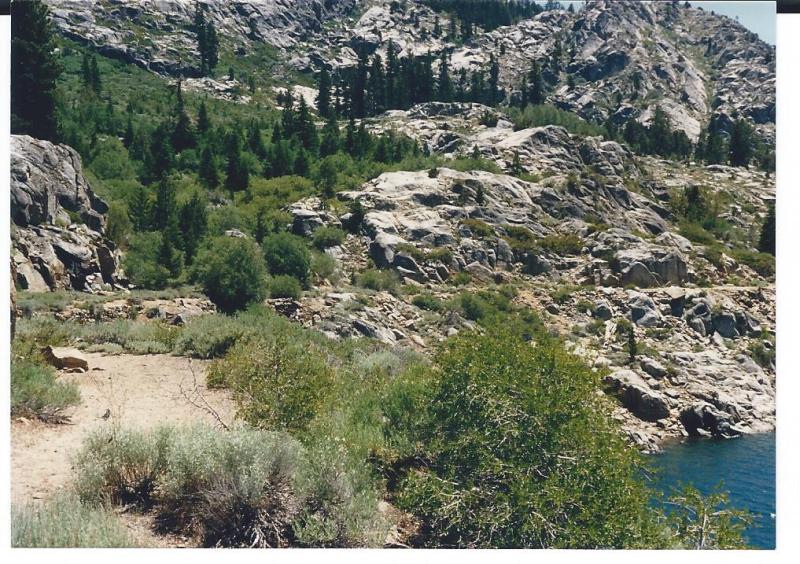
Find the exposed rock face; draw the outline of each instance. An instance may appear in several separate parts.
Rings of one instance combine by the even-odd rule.
[[[80,157],[74,149],[25,136],[12,136],[10,141],[11,157],[11,213],[14,224],[12,258],[16,267],[16,282],[20,287],[34,291],[65,289],[94,291],[125,283],[124,276],[119,268],[119,254],[113,243],[104,237],[106,204],[94,194],[83,176]]]
[[[280,48],[292,47],[300,40],[321,31],[323,23],[332,16],[344,14],[355,6],[355,0],[260,0],[230,2],[226,0],[123,0],[87,2],[83,0],[48,0],[55,23],[65,36],[96,48],[99,52],[140,66],[158,73],[191,76],[199,75],[199,68],[196,40],[192,27],[197,4],[204,8],[206,20],[214,23],[220,37],[246,50],[251,42],[268,43]]]

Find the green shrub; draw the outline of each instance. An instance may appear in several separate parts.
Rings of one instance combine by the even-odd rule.
[[[86,439],[74,462],[76,477],[76,488],[81,501],[89,503],[111,502],[117,504],[133,504],[145,508],[151,506],[159,477],[164,471],[170,446],[172,429],[164,427],[148,432],[115,429],[97,431]]]
[[[163,289],[168,285],[170,276],[169,270],[158,263],[158,257],[162,234],[155,232],[135,234],[130,240],[130,244],[123,260],[123,266],[132,283],[139,287],[150,289]]]
[[[763,368],[769,368],[775,365],[776,357],[776,353],[774,345],[768,348],[764,344],[762,340],[757,340],[750,343],[748,350],[753,360]]]
[[[201,359],[221,358],[237,342],[248,333],[248,329],[235,317],[220,314],[199,316],[190,320],[177,338],[174,350],[178,354]]]
[[[574,234],[568,234],[564,235],[551,235],[544,237],[538,241],[538,246],[543,250],[551,252],[556,254],[568,256],[579,255],[583,247],[583,242],[580,237]]]
[[[296,277],[303,285],[308,282],[311,264],[311,255],[302,238],[286,233],[279,233],[267,237],[262,244],[264,255],[269,271],[272,275],[286,275]]]
[[[297,279],[291,276],[281,275],[272,277],[269,282],[269,290],[271,298],[286,298],[297,299],[301,296],[302,290],[300,283]]]
[[[280,547],[288,545],[292,537],[291,524],[299,505],[293,485],[294,477],[303,463],[304,455],[301,444],[287,435],[240,428],[224,432],[205,427],[196,427],[175,432],[160,484],[157,512],[157,520],[162,529],[193,532],[205,547]]]
[[[257,245],[250,239],[221,236],[212,240],[210,244],[202,249],[195,260],[195,274],[209,298],[224,312],[231,312],[243,309],[252,303],[262,301],[266,295],[266,269]]]
[[[409,472],[401,483],[396,501],[403,510],[412,512],[421,522],[420,543],[427,546],[462,547],[560,547],[569,548],[659,546],[661,533],[655,513],[647,507],[650,495],[641,478],[642,459],[633,447],[627,445],[610,418],[606,404],[597,395],[598,377],[580,360],[564,352],[559,346],[539,338],[533,345],[512,332],[499,327],[489,335],[466,334],[450,341],[436,359],[437,368],[427,401],[416,401],[419,417],[427,422],[423,428],[412,427],[424,449],[425,466]]]
[[[503,171],[496,162],[481,158],[459,157],[445,163],[446,167],[460,172],[479,171],[485,171],[497,174],[501,174]]]
[[[341,245],[345,238],[345,232],[338,228],[324,226],[326,227],[321,227],[314,231],[312,241],[314,246],[322,251],[327,248]]]
[[[318,411],[330,389],[335,377],[324,355],[310,343],[285,334],[274,334],[268,339],[263,338],[244,341],[235,345],[225,358],[214,362],[209,368],[209,380],[223,382],[231,389],[239,407],[239,416],[252,425],[269,429],[303,430]]]
[[[461,225],[467,227],[474,236],[481,238],[486,238],[494,236],[495,234],[494,228],[482,220],[469,218],[461,221]]]
[[[440,311],[445,307],[441,300],[430,294],[421,294],[414,297],[412,301],[413,305],[422,309],[436,312]]]
[[[515,108],[510,109],[509,116],[516,130],[549,125],[561,126],[567,129],[570,133],[583,136],[606,136],[606,131],[602,127],[589,123],[576,114],[553,106],[545,104],[541,105],[528,105],[522,110]]]
[[[756,252],[746,249],[733,249],[731,252],[732,257],[738,262],[746,265],[755,271],[760,275],[768,278],[775,276],[775,258],[772,254],[760,252]]]
[[[452,276],[448,280],[449,284],[456,286],[465,286],[471,282],[471,275],[467,272],[461,271]]]
[[[10,385],[10,403],[12,416],[35,417],[48,422],[60,422],[68,419],[64,413],[66,409],[79,403],[80,395],[77,385],[58,380],[55,371],[50,367],[27,358],[19,358],[13,360],[11,364]]]
[[[399,282],[398,275],[392,270],[369,269],[357,275],[356,280],[357,284],[361,287],[376,291],[391,291],[395,290]]]
[[[13,507],[11,513],[11,546],[17,548],[114,548],[138,547],[142,544],[133,538],[128,530],[114,513],[106,509],[81,503],[76,496],[68,494],[59,494],[44,503]]]
[[[323,252],[316,251],[312,253],[311,271],[316,281],[320,282],[324,280],[329,280],[335,283],[339,277],[335,277],[336,273],[336,260],[332,257]]]

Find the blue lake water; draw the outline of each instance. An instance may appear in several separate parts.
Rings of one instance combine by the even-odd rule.
[[[732,507],[749,510],[755,515],[757,526],[749,528],[746,533],[749,542],[754,548],[770,549],[775,548],[775,514],[776,508],[775,481],[775,433],[746,436],[732,440],[716,440],[704,439],[670,443],[664,447],[664,452],[653,457],[654,464],[660,471],[659,487],[667,493],[680,483],[691,483],[700,491],[707,494],[721,481],[729,494]]]

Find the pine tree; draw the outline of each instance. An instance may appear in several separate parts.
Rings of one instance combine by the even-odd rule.
[[[340,133],[338,123],[335,117],[329,117],[322,131],[322,139],[320,147],[320,156],[324,157],[327,156],[332,155],[339,151],[341,142],[340,139]]]
[[[356,154],[356,138],[357,132],[354,118],[351,116],[349,120],[346,128],[345,139],[345,148],[348,154],[354,157]]]
[[[499,80],[499,64],[492,54],[490,58],[489,83],[489,97],[490,105],[495,105],[500,101]]]
[[[174,166],[174,149],[170,143],[171,129],[168,123],[164,122],[153,132],[150,143],[149,148],[148,170],[150,179],[157,180],[164,178]]]
[[[36,138],[54,141],[58,140],[58,124],[55,99],[56,83],[62,69],[54,52],[56,46],[48,6],[40,0],[11,2],[11,132],[17,134],[27,134]]]
[[[367,55],[363,51],[359,56],[351,89],[351,111],[354,117],[359,118],[365,117],[366,107],[366,89],[368,72],[367,69]]]
[[[149,230],[152,224],[152,207],[147,188],[141,186],[134,194],[128,206],[128,212],[133,228],[137,232],[143,232]]]
[[[176,243],[172,236],[178,232],[175,228],[161,233],[161,241],[158,252],[157,261],[159,265],[164,267],[168,271],[170,278],[176,278],[180,276],[182,269],[182,258],[180,254],[176,249]]]
[[[661,106],[657,106],[654,115],[652,122],[649,128],[650,147],[653,152],[662,156],[668,156],[674,154],[674,148],[672,142],[672,132],[670,123],[666,113]]]
[[[90,86],[93,92],[97,95],[101,94],[102,88],[102,82],[99,70],[96,56],[93,55],[91,58],[89,67],[90,77]]]
[[[207,219],[206,202],[199,192],[195,192],[190,200],[181,207],[179,215],[179,224],[182,235],[182,249],[185,255],[185,261],[187,265],[191,264],[199,246],[200,242],[207,232]]]
[[[386,98],[385,89],[385,76],[382,58],[376,53],[372,60],[372,64],[370,68],[367,86],[367,94],[365,111],[367,115],[375,115],[379,114],[385,110],[385,102]]]
[[[776,217],[775,206],[774,201],[769,207],[768,213],[762,226],[758,246],[758,250],[765,253],[768,253],[774,256],[776,253]]]
[[[442,52],[439,69],[439,73],[437,83],[437,99],[443,102],[451,102],[453,98],[453,89],[449,73],[448,64],[448,60],[446,52]]]
[[[153,212],[154,226],[156,230],[165,231],[177,218],[177,213],[176,190],[175,185],[167,179],[164,179],[159,182],[157,190],[155,204]]]
[[[217,32],[214,23],[210,22],[206,25],[205,32],[205,47],[202,56],[203,70],[203,74],[211,76],[218,63],[219,57],[219,42]]]
[[[261,160],[265,159],[267,156],[267,149],[263,139],[260,126],[256,121],[252,121],[248,129],[248,134],[247,141],[249,150]]]
[[[311,115],[307,104],[304,97],[301,96],[298,107],[298,111],[295,120],[295,129],[298,140],[306,150],[315,153],[318,147],[318,137],[316,127]]]
[[[293,171],[295,175],[306,177],[309,175],[311,163],[310,162],[310,158],[308,153],[305,149],[301,148],[297,152],[294,162]]]
[[[440,37],[442,32],[440,20],[438,14],[435,18],[434,25],[432,33],[433,38],[438,38]]]
[[[732,166],[745,167],[749,168],[749,164],[753,156],[753,128],[743,119],[738,119],[734,124],[730,140],[730,163]]]
[[[530,91],[528,99],[531,104],[537,105],[544,104],[545,99],[543,79],[540,67],[537,61],[534,60],[529,73],[528,80]]]
[[[326,118],[330,117],[333,112],[331,106],[331,77],[324,65],[320,73],[319,84],[319,90],[316,100],[318,113],[321,117]]]
[[[184,150],[195,146],[196,141],[190,118],[186,111],[182,91],[182,81],[179,79],[176,89],[176,105],[175,112],[177,117],[175,127],[173,131],[171,139],[173,148],[176,152],[180,152]]]
[[[206,187],[212,190],[219,186],[220,181],[214,154],[211,148],[207,146],[202,153],[198,174],[201,181]]]
[[[210,129],[211,125],[205,100],[202,100],[198,112],[197,125],[197,129],[198,133],[202,135],[206,133]]]
[[[260,244],[262,243],[266,235],[267,231],[265,220],[265,212],[264,208],[259,208],[257,212],[256,218],[256,222],[254,232],[254,237],[257,243]]]
[[[227,157],[228,159],[226,171],[225,186],[231,193],[246,190],[249,183],[249,170],[241,158],[241,143],[239,133],[233,132],[228,135],[227,144]]]
[[[133,142],[134,137],[134,133],[133,122],[131,114],[129,113],[127,118],[126,129],[123,138],[123,143],[126,148],[130,149]]]
[[[397,50],[393,41],[390,40],[387,49],[386,76],[386,101],[387,107],[393,109],[398,108],[398,99],[396,90],[400,71],[400,66],[397,54]]]

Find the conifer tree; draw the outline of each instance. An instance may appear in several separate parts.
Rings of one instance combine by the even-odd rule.
[[[379,114],[385,110],[385,102],[386,98],[385,91],[385,76],[382,58],[377,54],[375,54],[370,68],[367,86],[366,115],[375,115]]]
[[[448,60],[446,52],[443,51],[440,60],[439,73],[437,83],[437,97],[439,101],[446,102],[451,102],[453,98],[453,89],[448,67]]]
[[[195,192],[190,200],[181,207],[179,215],[179,224],[182,235],[182,249],[185,255],[185,263],[189,266],[192,262],[199,246],[200,242],[207,232],[207,220],[206,202],[199,192]]]
[[[331,105],[331,77],[324,65],[320,73],[318,94],[316,100],[318,113],[321,117],[326,118],[330,117],[333,112]]]
[[[774,201],[769,207],[768,213],[762,226],[758,246],[758,250],[765,253],[768,253],[774,256],[776,253],[776,217],[775,206]]]
[[[366,107],[366,89],[368,72],[367,67],[367,56],[365,52],[360,53],[351,88],[351,111],[354,117],[359,118],[365,117]]]
[[[489,84],[488,100],[491,107],[498,103],[500,95],[499,90],[499,64],[492,53],[490,57]]]
[[[543,79],[540,67],[537,61],[534,60],[529,73],[528,80],[530,91],[528,99],[531,104],[537,105],[544,104],[545,99]]]
[[[182,81],[179,79],[176,89],[176,106],[175,110],[176,116],[176,122],[171,139],[173,148],[177,153],[194,146],[196,141],[190,118],[186,111],[182,91]]]
[[[228,136],[227,143],[227,157],[228,159],[226,171],[225,186],[231,193],[246,190],[249,183],[249,170],[241,158],[241,142],[239,134],[235,132],[231,132]]]
[[[399,78],[400,68],[397,52],[394,42],[390,40],[387,49],[386,76],[386,103],[388,108],[398,108],[398,99],[396,90],[398,86],[397,82]]]
[[[295,131],[298,139],[306,151],[316,152],[318,145],[318,137],[316,127],[304,97],[300,96],[298,107],[298,111],[295,117]]]
[[[256,220],[254,232],[254,237],[259,246],[263,241],[267,233],[267,229],[265,219],[265,211],[263,207],[258,209],[256,217]]]
[[[322,139],[320,147],[320,156],[324,157],[335,154],[340,148],[340,133],[338,123],[335,117],[329,117],[322,131]]]
[[[164,178],[174,166],[174,149],[171,144],[170,140],[171,136],[171,129],[168,123],[164,122],[153,132],[149,147],[149,164],[148,169],[150,179],[157,180]]]
[[[198,111],[197,128],[198,133],[202,135],[206,133],[210,129],[211,125],[205,100],[202,100]]]
[[[158,185],[154,210],[154,226],[156,230],[165,231],[173,222],[177,221],[177,211],[176,192],[175,185],[167,179],[162,179]]]
[[[127,117],[126,129],[123,138],[123,143],[125,147],[129,149],[133,142],[134,137],[134,133],[133,122],[130,112]]]
[[[206,146],[203,151],[200,162],[198,174],[201,181],[206,187],[212,190],[219,186],[220,181],[213,151],[210,147]]]
[[[259,125],[256,121],[252,121],[248,129],[248,135],[247,142],[250,151],[263,161],[267,156],[267,149],[263,139]]]
[[[345,148],[347,152],[350,156],[356,156],[356,138],[357,132],[354,118],[351,116],[349,120],[346,128],[345,139]]]
[[[304,148],[300,148],[297,152],[294,162],[293,173],[296,175],[306,177],[309,175],[310,169],[310,158],[308,152]]]
[[[97,95],[101,94],[102,88],[102,82],[99,70],[96,56],[92,55],[90,62],[89,70],[90,74],[90,86],[93,92]]]
[[[137,232],[143,232],[149,230],[152,224],[152,207],[147,188],[141,186],[134,194],[128,206],[129,217],[134,230]]]
[[[55,43],[49,10],[46,4],[40,0],[12,1],[11,8],[11,132],[17,134],[27,134],[36,138],[56,141],[58,137],[58,124],[55,100],[56,82],[61,72],[61,67],[55,53]]]
[[[732,166],[745,167],[749,168],[749,164],[753,156],[753,128],[743,119],[738,119],[734,124],[730,140],[730,163]]]

